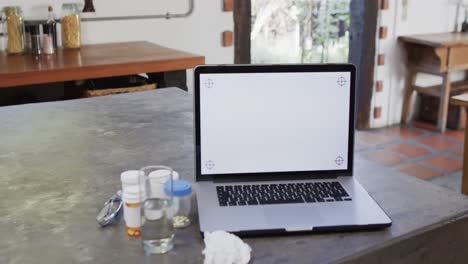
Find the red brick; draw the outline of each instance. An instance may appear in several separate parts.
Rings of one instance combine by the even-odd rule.
[[[380,39],[384,39],[387,38],[388,34],[388,27],[384,26],[381,26],[379,29],[379,37]]]
[[[381,0],[381,7],[379,7],[383,10],[388,10],[390,8],[390,4],[389,1],[391,0]]]
[[[224,0],[223,3],[223,11],[226,12],[230,12],[234,10],[234,0]]]
[[[380,67],[381,66],[385,65],[385,54],[379,54],[378,57],[377,63]]]
[[[381,117],[382,113],[382,107],[374,107],[374,119],[379,119]]]
[[[224,47],[228,47],[233,45],[233,32],[231,31],[226,31],[222,33],[222,46]]]
[[[376,84],[376,92],[382,92],[383,90],[383,81],[377,81]]]

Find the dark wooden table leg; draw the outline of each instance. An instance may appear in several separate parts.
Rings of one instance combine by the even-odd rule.
[[[463,165],[462,183],[462,187],[461,190],[463,194],[468,195],[468,126],[467,124],[467,128],[465,128],[465,137],[464,146]],[[468,125],[468,108],[465,108],[467,120],[466,118],[466,121]]]
[[[411,67],[410,68],[409,66],[408,71],[406,78],[403,107],[401,121],[404,124],[408,124],[409,122],[411,111],[412,98],[414,90],[414,86],[416,81],[417,72]]]
[[[156,87],[160,88],[173,87],[178,87],[186,91],[188,91],[187,83],[186,70],[182,70],[178,71],[165,72],[155,73],[147,73],[148,76],[151,82],[155,82],[159,85]]]

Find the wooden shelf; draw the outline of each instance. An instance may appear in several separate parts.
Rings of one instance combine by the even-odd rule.
[[[85,45],[77,50],[65,50],[59,49],[55,55],[49,56],[35,56],[31,54],[15,55],[8,55],[4,52],[0,52],[0,88],[24,85],[98,78],[145,73],[176,71],[188,69],[205,62],[204,57],[197,55],[164,47],[153,43],[141,41],[141,42],[109,43],[105,44]]]

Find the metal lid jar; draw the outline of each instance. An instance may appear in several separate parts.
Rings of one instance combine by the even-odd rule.
[[[6,35],[6,50],[8,54],[19,54],[25,52],[25,38],[24,31],[25,33],[23,13],[19,6],[9,6],[3,8],[2,13],[2,21],[4,21],[4,27],[3,31]]]
[[[77,49],[81,47],[81,24],[80,11],[77,4],[73,3],[64,3],[62,6],[62,16],[61,20],[62,34],[62,44],[65,49]]]

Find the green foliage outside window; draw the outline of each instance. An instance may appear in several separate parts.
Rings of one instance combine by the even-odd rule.
[[[251,36],[252,44],[252,63],[276,63],[280,62],[305,63],[347,62],[349,48],[350,0],[252,0],[252,32]]]

